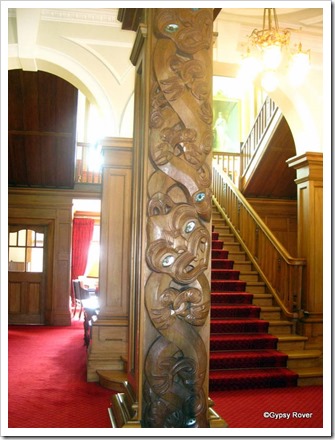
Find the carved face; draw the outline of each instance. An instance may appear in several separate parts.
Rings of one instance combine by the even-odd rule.
[[[188,284],[194,281],[208,266],[210,246],[210,239],[208,231],[200,222],[196,211],[192,206],[186,204],[182,204],[172,208],[168,215],[156,215],[149,218],[148,227],[148,235],[149,243],[147,251],[147,261],[152,270],[163,273],[167,273],[177,282],[181,284]]]

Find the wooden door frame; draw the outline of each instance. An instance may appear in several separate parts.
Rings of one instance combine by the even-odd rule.
[[[45,250],[43,259],[44,263],[43,267],[45,292],[42,302],[43,306],[43,310],[41,310],[41,314],[43,317],[43,324],[50,324],[47,317],[51,315],[50,311],[52,310],[53,300],[52,282],[53,278],[53,263],[54,241],[55,220],[51,219],[25,218],[11,217],[13,218],[8,218],[8,225],[19,226],[25,228],[40,226],[46,227],[46,235]]]

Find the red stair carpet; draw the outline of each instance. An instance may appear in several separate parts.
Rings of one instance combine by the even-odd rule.
[[[252,305],[253,295],[246,292],[246,282],[239,280],[239,271],[233,269],[234,262],[228,259],[228,252],[223,247],[224,243],[219,238],[219,233],[215,232],[213,226],[212,240],[211,323],[209,389],[213,391],[266,388],[293,387],[297,386],[298,375],[286,368],[288,356],[276,349],[278,339],[268,333],[269,322],[259,319],[261,308],[256,306]]]

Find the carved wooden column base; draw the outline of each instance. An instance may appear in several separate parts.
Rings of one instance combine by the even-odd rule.
[[[111,422],[113,428],[142,428],[141,420],[138,419],[138,407],[133,390],[133,389],[126,379],[120,386],[122,388],[122,392],[113,395],[111,399],[111,405],[108,410]],[[227,422],[213,409],[214,403],[212,399],[208,398],[208,416],[209,428],[228,428]]]
[[[212,428],[228,428],[228,425],[226,421],[220,417],[220,416],[214,409],[214,403],[212,399],[208,397],[209,403],[208,415],[209,427]]]
[[[111,422],[113,428],[141,428],[142,426],[141,421],[138,417],[138,405],[135,394],[133,389],[127,380],[123,382],[123,392],[118,393],[112,396],[111,401],[111,405],[108,410]]]

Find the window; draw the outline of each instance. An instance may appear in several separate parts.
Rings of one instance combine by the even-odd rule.
[[[43,272],[44,239],[44,233],[29,229],[22,228],[16,231],[9,232],[9,259],[8,270],[14,272]]]
[[[100,225],[95,223],[93,231],[93,236],[90,245],[88,255],[88,259],[85,274],[86,278],[99,278],[99,266],[100,244]]]

